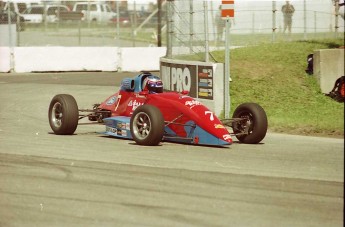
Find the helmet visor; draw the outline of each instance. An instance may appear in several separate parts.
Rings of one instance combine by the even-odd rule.
[[[149,91],[152,93],[162,93],[163,91],[163,85],[162,81],[148,81],[148,82],[147,86]]]

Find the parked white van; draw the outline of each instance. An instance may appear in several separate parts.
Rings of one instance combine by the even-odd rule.
[[[83,13],[84,16],[83,16],[82,20],[86,21],[101,22],[108,22],[116,15],[113,11],[112,13],[110,6],[108,4],[100,2],[76,2],[73,8],[74,13],[75,12],[79,12]]]
[[[45,20],[49,23],[57,22],[58,20],[58,14],[64,12],[69,12],[69,8],[67,6],[63,5],[34,5],[29,7],[21,14],[24,18],[26,23],[36,24],[39,23],[45,22]]]
[[[30,1],[16,0],[13,0],[9,1],[2,1],[5,3],[4,8],[4,10],[8,10],[9,5],[10,7],[10,11],[15,12],[15,13],[20,15],[21,14],[28,8],[33,5],[36,5],[40,3],[42,1],[36,1],[34,0]]]

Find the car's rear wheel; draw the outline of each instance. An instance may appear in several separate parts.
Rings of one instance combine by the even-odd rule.
[[[130,122],[130,130],[133,138],[136,143],[140,145],[153,146],[158,145],[161,141],[163,137],[164,131],[164,119],[162,114],[158,108],[154,106],[150,105],[143,105],[136,108],[131,117]]]
[[[59,94],[54,97],[51,102],[49,107],[48,116],[50,125],[54,133],[60,135],[70,135],[74,133],[76,129],[78,124],[79,114],[78,107],[76,101],[73,96],[66,94]]]
[[[268,126],[267,117],[265,112],[263,108],[259,105],[255,103],[243,103],[236,108],[233,114],[234,121],[232,127],[236,137],[240,142],[250,144],[255,144],[261,142],[265,136],[267,131]]]

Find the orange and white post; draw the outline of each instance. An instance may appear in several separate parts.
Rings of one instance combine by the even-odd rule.
[[[234,1],[224,0],[222,1],[221,10],[221,15],[222,19],[226,20],[225,26],[226,24],[225,37],[225,53],[224,74],[224,116],[226,119],[229,118],[231,102],[230,95],[230,83],[231,79],[230,70],[230,35],[229,37],[230,29],[230,18],[233,18],[235,13],[234,12]]]

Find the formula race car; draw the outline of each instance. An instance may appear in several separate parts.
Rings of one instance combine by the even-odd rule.
[[[163,84],[160,78],[148,72],[142,72],[133,78],[127,78],[123,79],[119,91],[109,97],[103,102],[99,104],[94,104],[93,109],[78,109],[78,106],[73,96],[66,94],[60,94],[55,96],[50,103],[48,114],[49,121],[51,128],[55,134],[62,135],[70,135],[74,133],[78,125],[78,121],[86,117],[90,121],[105,125],[105,132],[102,133],[110,136],[129,139],[133,139],[139,145],[153,146],[157,145],[162,141],[176,142],[180,143],[213,146],[223,146],[232,144],[233,141],[231,135],[236,136],[239,141],[243,143],[255,144],[260,142],[265,137],[267,130],[267,117],[265,112],[262,107],[255,103],[245,103],[238,106],[233,113],[233,118],[220,120],[216,115],[200,102],[189,96],[187,90],[180,93],[171,91],[167,92],[163,92]],[[226,126],[231,127],[232,131],[231,133],[227,130]]]

